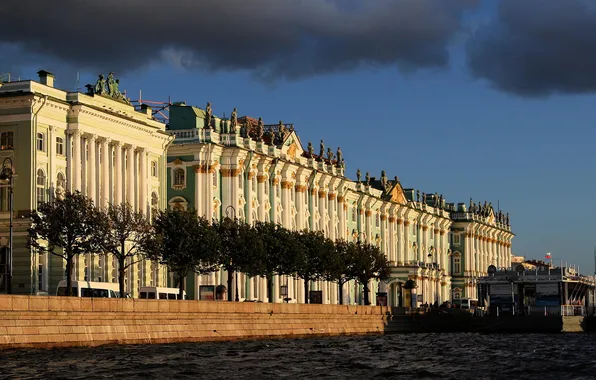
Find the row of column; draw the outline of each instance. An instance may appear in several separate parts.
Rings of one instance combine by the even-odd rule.
[[[94,134],[86,134],[74,129],[69,136],[72,152],[67,148],[67,165],[69,169],[69,190],[74,191],[80,191],[102,207],[106,207],[108,203],[119,204],[125,202],[129,203],[136,210],[140,210],[145,213],[149,213],[148,188],[149,169],[148,161],[149,157],[146,148],[138,148],[130,144],[125,144],[120,141],[113,141],[108,137],[99,137]]]

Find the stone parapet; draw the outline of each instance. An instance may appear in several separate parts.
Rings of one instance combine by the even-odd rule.
[[[384,333],[389,317],[388,307],[368,306],[245,303],[202,301],[153,300],[125,299],[103,299],[44,296],[12,296],[0,295],[0,348],[71,346],[94,346],[113,343],[122,344],[139,344],[273,338],[357,334]]]

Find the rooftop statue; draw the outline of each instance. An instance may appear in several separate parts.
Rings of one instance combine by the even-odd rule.
[[[340,147],[339,148],[338,146],[336,155],[337,157],[337,162],[339,163],[343,162],[343,154]]]
[[[386,187],[388,183],[387,182],[387,178],[385,170],[382,170],[381,173],[381,183],[382,187]]]
[[[264,132],[264,123],[262,117],[259,117],[258,121],[257,130],[257,141],[262,141],[263,136]]]
[[[211,102],[208,102],[205,111],[205,121],[204,128],[206,129],[210,129],[211,127],[212,113]]]
[[[327,158],[328,158],[330,162],[331,161],[334,159],[334,155],[331,148],[327,148]]]
[[[322,160],[324,158],[325,148],[324,141],[322,140],[320,140],[320,147],[319,156]]]
[[[237,110],[238,109],[234,108],[231,114],[230,127],[230,133],[236,133],[237,125],[238,125],[237,116]]]
[[[416,192],[416,201],[419,202],[420,202],[420,192],[418,189]]]
[[[103,74],[99,74],[99,76],[94,89],[94,93],[96,94],[103,95],[107,95],[106,84],[106,82]]]
[[[357,177],[357,182],[360,183],[361,181],[361,173],[360,169],[357,169],[356,175]]]
[[[370,179],[371,181],[370,173],[368,172],[366,172],[365,177],[366,185],[370,185]]]
[[[285,132],[286,132],[285,126],[282,120],[280,120],[278,124],[278,133],[279,133],[281,138],[283,138],[285,136]]]
[[[340,164],[341,167],[344,171],[345,169],[345,161],[342,157]]]
[[[310,157],[312,157],[314,154],[314,148],[311,142],[309,140],[307,149]]]

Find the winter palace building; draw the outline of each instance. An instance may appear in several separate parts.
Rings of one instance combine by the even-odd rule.
[[[211,219],[233,214],[246,222],[273,221],[291,229],[321,230],[332,239],[370,242],[377,245],[388,256],[392,269],[390,279],[370,284],[370,298],[374,303],[377,293],[386,294],[389,306],[430,304],[460,298],[476,298],[476,278],[486,274],[487,266],[510,267],[512,234],[508,216],[495,211],[490,204],[450,204],[440,195],[403,188],[397,177],[390,179],[383,172],[376,178],[358,172],[354,181],[346,176],[343,152],[324,147],[324,143],[303,145],[293,126],[282,122],[268,126],[260,119],[237,117],[235,109],[230,121],[214,116],[209,104],[205,110],[180,103],[170,105],[168,125],[156,120],[150,107],[144,105],[134,108],[118,90],[118,82],[111,74],[88,87],[87,93],[69,92],[54,88],[53,74],[41,70],[39,81],[19,81],[0,84],[0,157],[14,172],[12,292],[23,294],[54,294],[58,281],[65,278],[65,264],[62,258],[34,253],[25,245],[30,213],[38,203],[59,195],[62,190],[80,190],[101,206],[126,201],[148,214],[164,207],[196,209],[199,214]],[[238,291],[240,300],[268,300],[268,288],[275,302],[304,300],[301,279],[275,277],[271,285],[263,278],[251,278],[240,274]],[[117,282],[117,265],[109,256],[87,254],[77,260],[74,277],[79,280]],[[127,291],[136,297],[140,286],[175,286],[165,268],[142,260],[126,273]],[[9,244],[9,182],[0,180],[0,276],[6,276]],[[187,291],[190,298],[201,299],[201,286],[212,287],[226,284],[226,273],[221,271],[208,275],[188,276]],[[321,291],[323,303],[338,303],[337,285],[321,281],[310,285],[312,290]],[[344,286],[344,303],[361,303],[362,285],[352,282]],[[406,291],[409,283],[415,290]],[[0,294],[7,291],[0,285]]]
[[[168,206],[175,208],[192,208],[207,219],[220,218],[231,213],[248,223],[256,221],[272,221],[294,230],[320,230],[330,239],[359,240],[377,244],[388,257],[392,267],[391,279],[370,285],[370,299],[375,300],[376,293],[387,293],[389,305],[429,304],[476,295],[475,279],[485,274],[489,264],[507,268],[510,264],[512,235],[507,216],[487,205],[450,204],[437,194],[422,194],[418,191],[403,188],[397,177],[390,181],[382,171],[380,180],[358,172],[356,181],[346,178],[343,154],[339,148],[336,153],[321,142],[316,150],[309,141],[306,151],[293,126],[280,122],[272,126],[247,116],[238,118],[234,109],[230,121],[213,116],[210,103],[205,110],[180,103],[170,105],[168,131],[176,138],[168,150]],[[302,279],[274,277],[272,289],[274,302],[283,302],[285,290],[293,301],[304,299]],[[259,277],[249,278],[240,274],[239,299],[268,301],[266,280]],[[187,290],[190,297],[199,298],[200,287],[225,284],[226,275],[222,272],[188,278]],[[337,284],[320,281],[311,285],[311,289],[322,291],[322,303],[338,303]],[[362,299],[362,286],[353,282],[344,288],[344,303],[359,303]],[[415,292],[402,291],[408,280],[412,280],[416,287]]]

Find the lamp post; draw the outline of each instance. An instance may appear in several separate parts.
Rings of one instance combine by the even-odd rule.
[[[234,222],[236,222],[236,212],[235,208],[231,205],[230,205],[226,208],[225,212],[226,216],[229,220],[229,212],[231,209],[232,213]],[[239,302],[238,282],[238,274],[236,273],[234,274],[235,280],[235,302]]]
[[[11,157],[6,157],[3,161],[0,173],[0,181],[8,181],[9,189],[9,241],[8,254],[6,259],[5,274],[5,288],[8,294],[12,294],[12,288],[13,260],[12,253],[13,231],[13,169],[12,171],[13,163]]]

